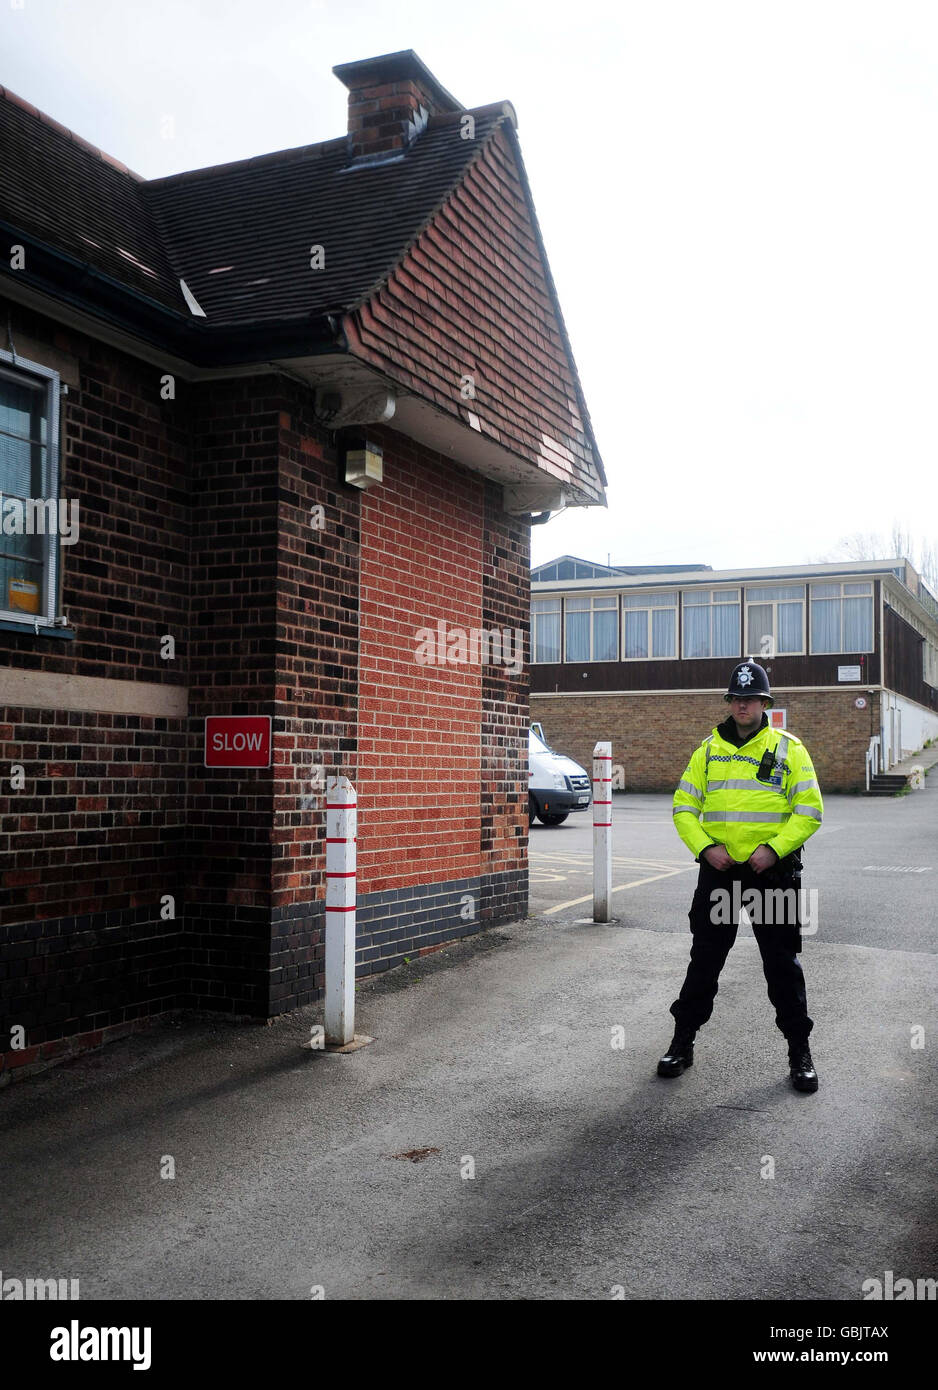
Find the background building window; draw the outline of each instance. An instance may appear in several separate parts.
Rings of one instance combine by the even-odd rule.
[[[618,595],[570,598],[565,599],[565,660],[569,662],[614,661],[617,655],[618,641]]]
[[[623,659],[628,660],[653,658],[668,659],[676,658],[677,610],[677,591],[650,594],[636,593],[623,595]]]
[[[740,653],[740,589],[690,590],[683,593],[683,654],[685,658],[716,657],[737,657]]]
[[[8,524],[0,529],[0,615],[5,620],[48,623],[53,620],[57,589],[58,537],[45,521],[45,534],[6,534],[12,527],[7,502],[58,498],[58,375],[47,368],[16,360],[7,351],[0,351],[0,492],[3,498],[3,520]]]
[[[810,584],[811,628],[811,654],[873,652],[873,586],[871,581]]]
[[[559,662],[561,658],[561,597],[535,598],[532,604],[532,640],[533,662]]]
[[[747,638],[746,651],[756,657],[763,655],[770,657],[775,654],[802,654],[804,650],[804,619],[805,585],[797,584],[762,587],[749,587],[745,588]]]
[[[932,642],[926,639],[923,645],[923,678],[925,682],[933,687],[938,688],[938,647]]]

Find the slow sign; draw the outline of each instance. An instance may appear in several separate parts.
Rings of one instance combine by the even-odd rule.
[[[269,767],[271,760],[271,716],[208,716],[205,721],[205,741],[204,762],[206,767]]]

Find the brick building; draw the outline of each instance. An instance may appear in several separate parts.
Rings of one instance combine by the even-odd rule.
[[[875,738],[883,769],[938,737],[938,601],[907,560],[861,561],[716,572],[706,566],[614,567],[566,556],[532,570],[532,650],[531,711],[554,746],[589,768],[597,739],[612,739],[614,763],[621,764],[620,786],[627,791],[673,791],[694,746],[724,717],[721,701],[733,664],[751,655],[766,665],[779,718],[809,746],[823,791],[857,791],[866,786],[866,756]]]
[[[526,910],[529,532],[532,516],[560,506],[602,504],[605,482],[534,212],[510,103],[463,109],[410,51],[335,68],[349,92],[349,132],[333,140],[148,182],[9,92],[0,90],[0,300],[0,489],[4,493],[0,564],[0,851],[0,1046],[7,1072],[122,1034],[162,1011],[194,1007],[265,1018],[317,999],[323,985],[324,776],[349,775],[359,794],[358,972],[364,974]],[[205,767],[204,721],[219,714],[271,717],[271,766]],[[460,633],[503,634],[501,653],[446,644]],[[444,634],[435,661],[416,657],[421,630]],[[41,507],[60,498],[57,534],[40,533]]]

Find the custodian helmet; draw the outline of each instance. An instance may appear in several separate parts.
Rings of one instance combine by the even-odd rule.
[[[755,696],[767,699],[771,706],[773,702],[767,674],[764,668],[751,659],[737,665],[734,669],[724,699],[728,700],[735,696]]]

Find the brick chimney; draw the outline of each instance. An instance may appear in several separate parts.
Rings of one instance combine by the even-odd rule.
[[[375,163],[402,155],[419,135],[432,115],[465,109],[441,85],[412,49],[336,66],[331,70],[349,90],[348,109],[348,135],[351,163]]]

